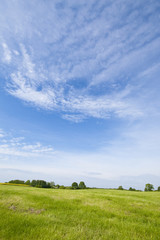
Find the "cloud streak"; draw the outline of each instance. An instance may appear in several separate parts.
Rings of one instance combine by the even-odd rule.
[[[1,130],[0,133],[0,155],[2,156],[15,157],[24,157],[28,158],[33,157],[31,158],[44,157],[46,154],[48,157],[49,158],[55,154],[53,147],[49,146],[44,146],[44,145],[40,143],[36,143],[30,144],[26,142],[25,141],[24,137],[13,137]]]
[[[43,178],[41,177],[55,180],[62,184],[77,180],[85,179],[89,183],[90,181],[90,186],[109,187],[117,187],[115,184],[119,185],[118,182],[125,185],[129,184],[133,187],[135,183],[142,189],[146,181],[153,181],[158,185],[158,181],[155,176],[159,176],[160,172],[159,173],[160,166],[159,159],[160,151],[159,146],[160,138],[159,129],[151,124],[143,126],[135,125],[131,129],[130,127],[123,129],[119,135],[118,139],[108,140],[102,144],[96,149],[93,151],[72,151],[56,150],[53,146],[38,142],[28,141],[27,137],[18,137],[2,130],[4,136],[0,138],[0,166],[2,170],[10,169],[9,176],[14,178],[19,175],[14,171],[16,169],[22,172],[22,176],[29,178],[31,172],[32,178]],[[7,177],[2,175],[4,180],[5,182]],[[25,175],[23,171],[29,171]]]
[[[148,87],[144,78],[139,81],[139,75],[143,72],[157,65],[160,61],[159,55],[160,31],[156,26],[159,21],[159,11],[160,5],[158,1],[153,2],[149,1],[146,7],[145,1],[127,1],[111,1],[107,2],[102,0],[100,1],[82,1],[81,4],[71,1],[61,2],[57,1],[38,4],[37,0],[31,3],[15,1],[13,10],[13,2],[7,1],[1,5],[1,10],[2,14],[0,27],[1,33],[0,37],[4,40],[2,46],[2,50],[4,54],[4,59],[0,62],[8,68],[8,77],[4,78],[7,91],[12,95],[39,108],[60,112],[62,118],[72,121],[79,122],[89,117],[106,119],[114,116],[120,118],[140,118],[148,114],[144,108],[144,104],[150,102],[150,96],[145,93],[145,101],[140,93]],[[43,16],[47,16],[42,22]],[[153,85],[152,90],[156,91]]]

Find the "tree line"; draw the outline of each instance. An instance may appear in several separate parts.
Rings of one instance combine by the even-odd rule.
[[[85,189],[87,188],[85,183],[82,181],[78,184],[77,182],[73,182],[71,186],[67,186],[56,184],[55,185],[54,181],[50,182],[47,182],[43,180],[34,180],[30,181],[30,180],[25,181],[21,180],[12,180],[7,183],[18,184],[23,184],[28,185],[33,187],[42,188],[47,188],[68,189]]]
[[[12,180],[7,183],[18,184],[23,184],[28,185],[33,187],[42,188],[47,188],[64,189],[84,189],[88,188],[84,182],[82,180],[79,184],[76,182],[74,182],[70,185],[72,186],[67,186],[56,184],[55,185],[54,181],[50,182],[47,182],[43,180],[34,180],[30,181],[30,180],[25,181],[21,180]],[[154,189],[154,188],[153,184],[147,183],[145,186],[144,191],[153,191]],[[134,188],[131,187],[127,190],[132,191],[140,191],[142,190],[137,190]],[[126,190],[128,189],[124,189],[123,186],[120,186],[116,189],[119,190]],[[160,186],[159,186],[156,191],[160,191]]]
[[[153,191],[154,189],[154,188],[153,184],[147,183],[145,186],[144,191]],[[130,186],[129,191],[141,191],[139,190],[135,190],[137,189],[131,187]],[[126,190],[121,186],[120,187],[119,185],[118,190]],[[154,191],[160,191],[160,186],[158,186],[157,190]]]

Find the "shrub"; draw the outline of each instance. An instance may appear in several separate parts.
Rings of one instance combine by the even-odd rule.
[[[73,189],[72,186],[66,186],[65,189]]]
[[[62,185],[58,188],[61,189],[65,189],[65,187],[66,186]]]

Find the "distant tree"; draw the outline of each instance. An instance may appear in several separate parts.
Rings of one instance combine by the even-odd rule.
[[[160,191],[160,185],[157,190]]]
[[[79,188],[81,189],[85,189],[86,187],[85,183],[82,181],[79,183]]]
[[[32,179],[31,186],[39,188],[51,188],[50,183],[43,180],[33,180]]]
[[[35,187],[37,184],[37,180],[32,180],[31,182],[31,186]]]
[[[145,187],[144,191],[151,191],[155,188],[154,187],[153,185],[148,183],[148,184],[145,185]]]
[[[74,189],[78,189],[78,185],[77,182],[73,182],[72,185],[73,190]]]
[[[53,181],[51,182],[50,183],[50,187],[53,188],[55,187],[55,182]]]
[[[47,182],[46,188],[51,188],[50,182]]]
[[[65,187],[66,186],[62,185],[58,188],[61,189],[65,189]]]
[[[136,189],[131,187],[130,186],[129,191],[136,191]]]
[[[25,184],[25,181],[21,180],[12,180],[8,182],[10,183],[21,184]]]
[[[54,186],[56,187],[55,188],[59,189],[60,187],[60,185],[58,184]]]
[[[124,190],[122,186],[120,186],[119,185],[118,190]]]
[[[37,185],[36,186],[38,187],[47,188],[47,182],[43,180],[37,180]]]
[[[27,185],[30,185],[31,184],[30,180],[28,180],[24,183]]]

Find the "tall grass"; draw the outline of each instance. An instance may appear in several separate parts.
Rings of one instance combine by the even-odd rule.
[[[84,240],[95,240],[107,239],[128,240],[141,239],[156,240],[160,239],[160,192],[135,192],[112,190],[93,189],[79,190],[42,189],[27,187],[0,185],[0,240],[55,240],[60,240],[64,239],[71,240],[77,239]]]
[[[12,183],[0,183],[0,185],[4,185],[17,186],[24,186],[28,187],[30,186],[26,184],[22,184]]]

